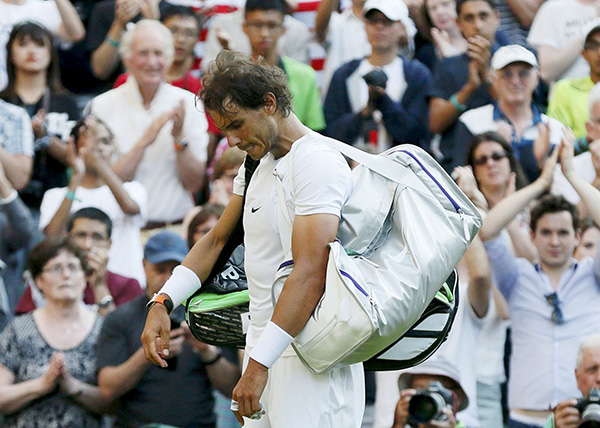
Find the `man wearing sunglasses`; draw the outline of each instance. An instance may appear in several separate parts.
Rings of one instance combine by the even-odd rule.
[[[561,196],[547,194],[533,206],[530,216],[530,238],[537,251],[537,260],[532,263],[528,260],[516,258],[501,231],[534,199],[545,193],[552,183],[553,171],[559,158],[563,174],[579,195],[590,216],[596,221],[600,220],[600,192],[582,178],[576,170],[572,161],[575,138],[571,131],[566,131],[562,141],[547,159],[540,177],[533,183],[506,197],[492,208],[484,221],[480,234],[485,245],[497,286],[505,297],[509,306],[512,334],[512,350],[509,381],[510,428],[539,428],[543,426],[552,408],[562,401],[579,395],[573,373],[579,343],[586,336],[596,332],[600,323],[600,251],[594,258],[586,257],[578,262],[571,256],[580,239],[579,213],[576,207]]]
[[[517,45],[503,46],[495,52],[491,61],[491,88],[498,98],[496,102],[466,112],[460,116],[454,147],[455,151],[454,159],[460,164],[464,164],[469,144],[474,135],[488,131],[497,131],[512,144],[514,153],[531,183],[540,175],[542,164],[550,146],[560,143],[562,124],[557,120],[545,116],[532,101],[533,95],[539,81],[538,63],[534,54],[521,46]]]

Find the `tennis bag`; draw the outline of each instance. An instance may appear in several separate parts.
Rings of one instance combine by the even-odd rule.
[[[369,368],[384,369],[407,368],[422,362],[440,346],[450,329],[457,308],[458,280],[452,272],[481,226],[481,216],[473,204],[432,157],[420,148],[410,145],[397,146],[377,156],[369,154],[332,139],[325,139],[331,147],[361,164],[353,170],[354,189],[342,212],[337,241],[331,243],[326,276],[325,291],[304,328],[295,338],[292,346],[301,360],[312,373],[319,374],[337,366],[365,362]],[[281,181],[291,179],[284,166],[281,175],[277,168],[280,212],[278,221],[283,248],[291,250],[291,222],[286,202],[293,200],[292,195],[286,194]],[[277,270],[272,299],[276,300],[294,264],[291,257]]]

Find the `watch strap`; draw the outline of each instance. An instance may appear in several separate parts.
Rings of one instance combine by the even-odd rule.
[[[168,296],[167,296],[163,294],[154,294],[152,298],[148,303],[147,306],[149,310],[155,303],[163,304],[166,307],[168,315],[172,312],[173,308],[173,303]]]

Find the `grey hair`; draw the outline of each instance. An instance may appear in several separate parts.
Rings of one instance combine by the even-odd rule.
[[[600,83],[597,83],[592,89],[589,94],[588,103],[589,109],[591,113],[593,107],[596,103],[600,102]]]
[[[138,31],[146,29],[151,32],[155,32],[161,34],[165,42],[165,54],[171,61],[174,56],[174,40],[171,31],[159,21],[150,19],[143,19],[135,24],[129,23],[126,31],[122,37],[119,49],[120,58],[129,58],[131,55],[131,47],[134,35]]]
[[[588,349],[593,348],[600,347],[600,333],[598,333],[587,336],[581,341],[576,359],[576,365],[577,369],[581,369],[582,362],[583,358],[583,353]]]

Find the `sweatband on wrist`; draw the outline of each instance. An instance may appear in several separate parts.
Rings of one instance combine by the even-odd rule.
[[[182,304],[182,302],[188,298],[197,290],[201,287],[201,282],[195,272],[188,268],[182,265],[179,265],[174,268],[170,277],[160,290],[158,294],[164,293],[168,295],[173,303],[174,308]]]
[[[271,368],[274,363],[283,353],[289,345],[293,342],[294,338],[276,324],[271,321],[269,321],[255,345],[251,351],[249,357],[266,367]]]
[[[586,136],[584,136],[579,138],[575,141],[574,150],[574,155],[578,155],[585,152],[589,150],[589,144]]]
[[[105,41],[112,46],[116,48],[118,48],[120,46],[120,42],[112,39],[108,36],[106,36]]]
[[[459,102],[456,96],[456,94],[453,94],[450,98],[449,100],[456,109],[461,113],[467,110],[467,107]]]

